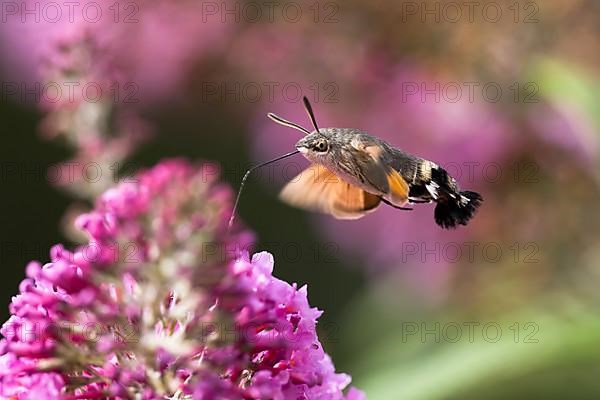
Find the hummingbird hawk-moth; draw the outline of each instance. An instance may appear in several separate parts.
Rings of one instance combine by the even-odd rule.
[[[443,228],[448,229],[467,224],[483,200],[478,193],[471,191],[461,191],[455,179],[436,163],[413,155],[394,147],[382,140],[358,129],[350,128],[319,128],[309,101],[304,97],[304,105],[315,130],[311,131],[301,126],[270,113],[268,117],[280,124],[302,131],[306,135],[295,144],[296,150],[270,161],[258,165],[248,171],[242,182],[242,187],[250,172],[255,169],[298,153],[310,161],[311,165],[288,183],[279,194],[282,201],[299,208],[329,214],[338,219],[357,219],[373,211],[383,203],[398,209],[409,210],[408,204],[436,202],[434,217],[436,223]],[[241,194],[241,187],[234,208],[234,213]]]

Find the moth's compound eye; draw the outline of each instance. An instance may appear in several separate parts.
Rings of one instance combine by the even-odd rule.
[[[316,142],[314,146],[315,151],[322,152],[326,152],[328,149],[328,144],[327,140],[320,140]]]

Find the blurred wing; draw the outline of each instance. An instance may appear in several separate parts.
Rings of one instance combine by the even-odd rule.
[[[395,205],[400,207],[404,205],[408,202],[409,186],[399,173],[394,169],[390,169],[387,174],[390,191],[386,198],[390,201]]]
[[[404,205],[408,202],[409,185],[400,174],[397,170],[388,165],[383,161],[382,156],[385,150],[375,139],[367,135],[358,135],[350,142],[356,152],[355,159],[361,170],[363,175],[369,183],[385,194],[385,198],[395,205],[400,207]]]
[[[285,186],[280,194],[280,198],[285,202],[298,208],[330,214],[339,219],[356,219],[375,209],[380,204],[380,198],[344,181],[323,166],[313,164],[302,172]]]

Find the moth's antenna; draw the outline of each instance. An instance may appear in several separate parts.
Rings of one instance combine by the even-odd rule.
[[[305,128],[297,124],[290,121],[284,119],[272,113],[268,113],[267,115],[270,119],[279,124],[295,129],[299,130],[307,134],[310,134],[310,131],[309,131]]]
[[[319,128],[318,128],[312,107],[307,97],[305,95],[303,98],[303,102],[306,110],[316,131],[319,132]]]
[[[243,176],[233,209],[228,225],[228,230],[231,229],[232,225],[234,221],[235,215],[240,198],[246,181],[251,172],[257,169],[278,161],[296,154],[300,152],[296,149],[295,151],[288,153],[268,161],[259,164],[254,166],[247,170],[244,176]]]

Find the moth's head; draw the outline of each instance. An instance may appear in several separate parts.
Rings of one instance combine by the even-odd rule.
[[[303,97],[304,106],[315,130],[311,132],[307,129],[293,122],[284,119],[272,113],[267,113],[268,117],[277,123],[301,131],[307,135],[298,141],[295,146],[297,150],[301,153],[308,159],[313,162],[325,163],[329,159],[328,155],[332,155],[332,147],[335,147],[335,136],[332,132],[332,128],[324,129],[319,129],[312,108],[308,99]]]
[[[331,145],[330,138],[316,131],[307,135],[298,141],[295,146],[301,153],[307,157],[311,158],[321,156],[326,154],[330,151]]]

